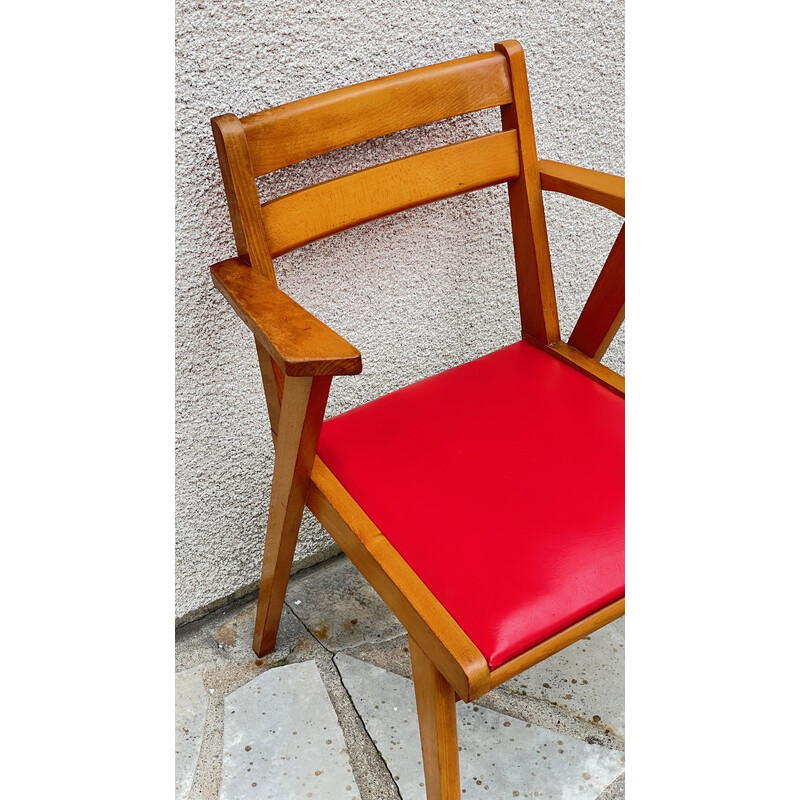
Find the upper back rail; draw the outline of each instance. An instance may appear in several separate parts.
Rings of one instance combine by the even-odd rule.
[[[507,59],[496,50],[420,68],[338,89],[269,109],[241,118],[247,142],[254,177],[353,144],[451,117],[510,103],[512,98]]]

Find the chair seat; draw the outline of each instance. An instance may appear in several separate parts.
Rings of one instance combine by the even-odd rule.
[[[520,342],[392,393],[324,422],[317,451],[322,460],[484,655],[492,670],[579,620],[624,596],[624,400],[543,350]]]

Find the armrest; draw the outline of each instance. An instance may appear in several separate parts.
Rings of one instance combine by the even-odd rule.
[[[570,195],[605,207],[624,217],[625,213],[625,183],[624,178],[597,171],[552,161],[540,160],[538,166],[543,190],[554,191]]]
[[[304,376],[358,374],[362,369],[360,352],[274,285],[271,281],[257,273],[241,259],[235,258],[212,265],[211,272],[214,284],[287,376]]]

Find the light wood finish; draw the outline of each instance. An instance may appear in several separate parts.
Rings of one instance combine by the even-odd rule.
[[[413,638],[409,636],[409,650],[411,658],[425,777],[427,800],[458,800],[461,796],[455,698],[452,687]]]
[[[310,475],[331,381],[331,376],[318,377],[286,377],[280,422],[280,433],[277,439],[274,471],[270,499],[264,557],[254,633],[253,649],[260,657],[274,649],[278,627],[308,488]]]
[[[278,433],[281,408],[282,380],[279,392],[277,373],[283,374],[265,346],[260,343],[259,338],[254,336],[259,367],[266,399],[271,431],[274,437]]]
[[[421,68],[343,88],[262,111],[242,118],[249,147],[253,173],[257,176],[339,148],[431,122],[507,103],[511,100],[506,61],[498,53],[483,53]]]
[[[541,189],[563,192],[624,213],[624,180],[537,158],[526,72],[521,46],[513,40],[496,45],[497,50],[330,92],[242,118],[227,114],[212,121],[239,256],[212,267],[213,281],[254,334],[276,452],[254,645],[259,656],[273,649],[304,503],[311,510],[409,632],[429,800],[460,797],[455,716],[456,698],[472,701],[514,675],[623,614],[625,599],[591,615],[491,672],[485,657],[315,453],[332,375],[359,373],[362,364],[358,351],[277,288],[272,258],[320,237],[405,208],[507,180],[523,339],[624,397],[624,379],[577,347],[561,342]],[[395,161],[306,189],[260,205],[254,176],[366,139],[490,106],[500,106],[503,131]],[[599,359],[621,317],[617,289],[622,279],[622,245],[612,252],[584,312],[577,340]]]
[[[592,364],[591,360],[600,361],[624,320],[624,229],[623,225],[567,344],[559,341],[551,343],[553,354],[624,397],[624,378],[601,364]],[[625,213],[625,181],[622,177],[548,160],[538,161],[541,185],[544,190],[560,192],[608,208],[623,217]],[[524,335],[525,340],[533,343],[532,338]]]
[[[297,376],[359,374],[362,367],[359,351],[280,290],[268,279],[258,274],[240,259],[230,259],[211,266],[213,282],[286,375]]]
[[[622,216],[625,216],[625,178],[576,166],[548,160],[539,160],[538,165],[542,189],[567,194],[605,207]]]
[[[492,671],[490,688],[495,688],[511,678],[597,630],[624,615],[625,611],[625,598],[622,598],[569,627]]]
[[[625,291],[625,272],[624,261],[625,255],[624,234],[625,228],[624,223],[568,341],[569,345],[580,350],[596,360],[601,359],[624,319]]]
[[[625,397],[625,379],[618,373],[588,356],[581,351],[563,342],[557,342],[545,347],[530,337],[523,335],[523,339],[529,343],[539,347],[554,357],[573,367],[583,374],[608,388],[616,394]]]
[[[625,307],[624,302],[617,315],[610,325],[606,334],[596,351],[593,358],[599,360],[604,356],[614,337],[619,330],[625,318]]]
[[[522,48],[518,42],[508,41],[496,45],[497,49],[505,55],[509,64],[513,103],[503,106],[501,113],[503,130],[515,130],[518,137],[520,160],[520,173],[518,178],[509,182],[508,187],[522,332],[545,344],[560,340],[558,316],[540,182],[526,70]]]
[[[492,134],[420,153],[331,180],[281,197],[264,205],[263,210],[269,249],[273,255],[278,256],[322,237],[386,215],[444,198],[501,183],[517,176],[519,169],[516,134],[512,131]]]
[[[212,118],[211,123],[231,218],[238,255],[273,285],[277,286],[272,259],[266,243],[266,235],[257,188],[254,180],[245,133],[240,121],[233,113]]]
[[[589,616],[491,672],[486,660],[456,622],[421,581],[322,461],[318,456],[314,462],[307,502],[308,507],[408,631],[419,643],[460,699],[471,702],[509,678],[600,628],[624,614],[624,598]]]
[[[307,501],[308,507],[408,631],[414,636],[459,695],[466,700],[474,699],[489,690],[489,670],[487,661],[478,649],[321,460],[318,456],[314,463]]]

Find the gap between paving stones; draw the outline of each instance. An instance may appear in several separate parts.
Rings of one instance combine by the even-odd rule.
[[[505,714],[524,722],[529,722],[557,733],[563,733],[591,744],[598,744],[611,749],[624,750],[624,741],[592,722],[543,698],[532,695],[522,695],[508,690],[502,685],[475,700],[471,704]],[[349,649],[346,654],[405,678],[412,679],[410,658],[405,648],[400,646],[404,636],[380,644],[366,643]]]
[[[307,631],[330,656],[330,662],[337,674],[338,680],[352,707],[355,714],[359,721],[366,739],[370,742],[376,754],[384,766],[386,774],[391,781],[397,793],[398,800],[402,800],[399,788],[389,768],[385,758],[375,745],[369,733],[363,718],[343,680],[340,669],[334,657],[337,653],[328,647],[315,635],[295,612],[288,603],[284,603],[287,608]],[[390,641],[404,634],[400,634],[382,641]],[[343,648],[341,651],[351,649],[352,646]]]
[[[579,642],[475,701],[478,706],[490,707],[500,704],[504,713],[528,722],[532,704],[539,707],[537,723],[555,731],[558,718],[562,718],[558,729],[564,731],[563,722],[568,719],[577,721],[583,730],[573,733],[588,742],[618,749],[624,744],[624,722],[614,704],[623,702],[619,693],[625,690],[618,685],[623,667],[609,668],[612,663],[619,664],[624,657],[624,621],[620,620],[593,636]],[[285,603],[311,635],[329,652],[346,652],[404,677],[411,677],[408,655],[391,646],[393,642],[406,641],[406,632],[374,591],[344,555],[293,576]],[[570,686],[562,691],[559,675],[546,675],[548,665],[576,679],[571,682],[577,684],[583,677],[593,681],[592,672],[599,669],[597,677],[618,693],[611,696],[612,708],[594,706],[598,698],[577,691],[573,701]],[[531,692],[528,683],[537,679],[542,687],[553,687]],[[399,659],[384,659],[383,650],[396,650]],[[592,656],[587,653],[590,638],[599,640],[591,645]]]
[[[263,800],[267,797],[279,800],[312,796],[342,800],[361,800],[342,729],[316,659],[311,659],[267,670],[225,698],[223,777],[218,800]]]
[[[179,670],[185,670],[199,664],[205,665],[203,681],[204,690],[209,694],[198,762],[187,800],[217,800],[222,779],[224,700],[227,695],[241,687],[271,667],[285,664],[291,653],[291,647],[301,631],[305,635],[305,628],[299,625],[291,614],[283,615],[275,651],[262,659],[257,659],[250,649],[249,635],[240,639],[236,630],[243,626],[249,628],[249,617],[255,617],[255,608],[250,601],[241,600],[189,624],[177,633],[176,650],[176,662]],[[226,635],[220,636],[220,631],[224,631]]]
[[[579,796],[595,798],[620,775],[624,768],[624,755],[619,751],[587,743],[561,732],[557,732],[471,704],[458,703],[457,709],[462,769],[462,793],[474,800],[490,797],[505,798],[538,796],[576,800]],[[422,800],[423,775],[420,757],[413,685],[409,679],[391,673],[341,652],[335,658],[348,689],[367,722],[367,727],[378,748],[384,753],[405,799]],[[491,788],[496,790],[494,794],[483,794]]]
[[[255,616],[255,601],[240,600],[176,631],[176,670],[181,671],[203,663],[206,667],[204,686],[210,697],[203,733],[200,756],[188,800],[217,800],[222,779],[223,711],[224,697],[272,667],[312,660],[316,663],[344,734],[355,779],[364,800],[401,800],[391,775],[365,728],[333,662],[330,649],[322,645],[290,607],[283,611],[275,651],[259,659],[252,652],[250,644]]]
[[[340,652],[406,677],[411,677],[406,649],[406,635],[392,615],[391,620],[383,605],[376,618],[377,605],[355,571],[344,558],[320,564],[291,578],[299,590],[293,597],[313,605],[297,614],[288,597],[275,652],[262,660],[254,658],[249,644],[255,613],[255,601],[243,599],[182,628],[176,647],[176,669],[183,670],[202,662],[207,666],[205,686],[216,689],[209,704],[196,779],[188,800],[215,800],[223,765],[214,763],[221,754],[221,704],[228,693],[272,666],[315,659],[345,736],[354,773],[364,800],[400,800],[396,782],[345,685],[333,655]],[[477,700],[476,704],[504,713],[511,717],[616,750],[624,750],[624,735],[619,738],[546,699],[506,692],[503,686]],[[605,800],[618,800],[624,797],[624,773],[600,795]],[[321,591],[315,582],[326,577],[333,592]],[[314,574],[314,594],[301,585]],[[352,605],[353,613],[340,614],[339,602]],[[326,631],[330,625],[330,635],[317,636],[314,629]],[[343,626],[331,625],[333,619],[345,619]],[[358,616],[358,628],[346,625]],[[366,639],[353,640],[358,630]],[[327,611],[317,606],[317,601],[328,605]]]
[[[581,740],[592,745],[599,745],[613,751],[624,751],[624,740],[610,731],[592,723],[547,699],[530,696],[524,697],[500,687],[474,701],[474,705],[504,714],[525,723],[530,722],[554,733],[561,733]],[[392,673],[411,679],[410,661],[407,656],[407,648],[399,645],[408,638],[405,632],[388,636],[375,640],[331,647],[296,612],[287,601],[287,608],[321,648],[332,657],[332,665],[336,669],[338,680],[348,697],[349,704],[354,710],[373,750],[380,759],[400,797],[398,785],[384,757],[369,734],[368,728],[343,680],[335,655],[339,653],[350,655]],[[604,790],[597,800],[610,800],[624,797],[624,773]],[[384,659],[376,658],[376,654],[393,642],[398,652],[386,663],[380,663]],[[401,650],[406,657],[402,659]]]

